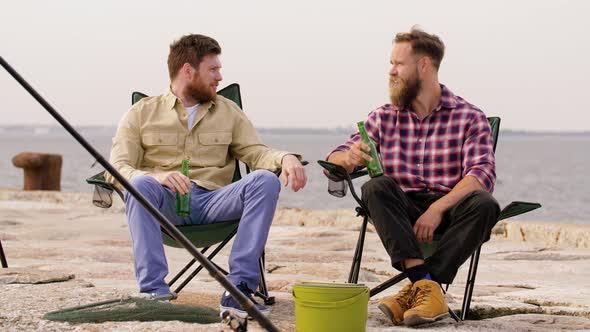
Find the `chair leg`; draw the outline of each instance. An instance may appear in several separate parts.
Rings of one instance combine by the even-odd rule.
[[[214,251],[210,253],[210,254],[207,258],[210,262],[216,255],[233,237],[236,234],[237,230],[234,230],[227,238],[216,247]],[[199,265],[194,272],[189,275],[174,291],[177,295],[203,268],[203,266]]]
[[[264,271],[265,273],[265,263],[264,252],[259,259],[259,266],[260,278],[259,287],[260,293],[264,295],[264,296],[268,296],[268,291],[266,285],[265,276]]]
[[[259,284],[259,290],[255,291],[255,295],[262,299],[266,305],[273,305],[275,302],[275,297],[269,296],[268,291],[266,284],[264,270],[265,272],[264,257],[264,252],[259,262],[260,276],[261,276]],[[212,262],[213,265],[225,275],[230,274],[226,270],[217,265],[216,263]]]
[[[269,296],[265,278],[265,258],[264,251],[259,260],[260,279],[259,284],[259,290],[255,292],[255,295],[259,297],[264,301],[265,305],[273,305],[275,302],[275,297],[273,296]]]
[[[196,260],[194,257],[191,261],[173,277],[168,284],[169,288],[170,287],[197,261]],[[209,248],[210,247],[205,247],[207,248],[202,249],[201,253],[204,254]]]
[[[363,218],[363,221],[357,242],[357,244],[353,258],[353,262],[351,266],[350,272],[349,274],[348,283],[357,283],[358,281],[364,243],[368,221],[368,216],[365,215]]]
[[[459,316],[457,316],[457,315],[450,307],[448,310],[449,314],[454,321],[455,319],[455,322],[460,322],[461,320]]]
[[[370,290],[370,297],[372,297],[376,295],[390,287],[398,283],[407,277],[406,272],[402,272],[397,275],[382,283],[374,288]]]
[[[461,321],[460,320],[460,319],[454,311],[449,307],[448,310],[449,313],[452,318],[457,322]],[[447,294],[450,284],[446,284],[443,288],[441,284],[442,291],[443,289],[443,294]]]
[[[6,257],[4,251],[2,247],[1,240],[0,243],[0,258],[1,264],[3,268],[8,268]]]
[[[217,269],[225,275],[227,276],[230,273],[228,272],[224,269],[218,265],[214,262],[211,262]]]
[[[475,284],[475,280],[477,271],[478,263],[481,249],[481,245],[472,255],[468,275],[462,307],[461,314],[461,320],[465,320],[468,314]]]

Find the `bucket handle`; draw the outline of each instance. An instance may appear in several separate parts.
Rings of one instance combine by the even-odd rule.
[[[368,293],[369,289],[367,288],[362,292],[350,298],[344,300],[338,301],[323,302],[317,301],[308,301],[299,299],[296,301],[302,304],[302,305],[307,306],[330,309],[328,308],[336,308],[352,304],[358,300],[362,296]],[[292,293],[294,298],[298,299],[297,298],[294,291]]]

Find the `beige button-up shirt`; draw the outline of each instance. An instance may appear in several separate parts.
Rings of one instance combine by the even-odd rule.
[[[200,186],[210,190],[217,189],[231,183],[234,174],[236,158],[244,162],[252,169],[265,169],[274,171],[281,167],[282,158],[290,152],[273,150],[262,144],[252,124],[238,106],[232,101],[219,95],[214,102],[200,104],[190,130],[187,123],[188,117],[182,103],[169,89],[164,95],[144,98],[132,106],[119,123],[113,142],[110,159],[111,164],[128,180],[138,175],[156,172],[181,171],[181,160],[189,158],[189,179]],[[107,174],[107,181],[115,182],[113,177]]]

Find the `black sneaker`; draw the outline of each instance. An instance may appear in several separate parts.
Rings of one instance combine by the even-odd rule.
[[[220,304],[220,318],[224,311],[229,311],[233,315],[238,317],[242,319],[249,317],[248,313],[241,306],[231,295],[228,291],[225,291],[222,296]],[[254,303],[256,307],[263,315],[268,316],[270,312],[264,305],[258,303],[254,300],[252,295],[253,291],[249,289],[247,285],[242,282],[236,287]]]

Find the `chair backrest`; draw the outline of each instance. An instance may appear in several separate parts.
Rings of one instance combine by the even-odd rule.
[[[233,83],[216,92],[220,95],[233,101],[242,109],[242,102],[240,88],[237,83]],[[134,104],[143,98],[148,96],[140,92],[136,91],[132,93],[132,105]]]
[[[240,88],[237,83],[233,83],[216,92],[217,94],[229,99],[235,102],[242,110],[242,102]],[[241,174],[239,161],[236,158],[235,165],[235,170],[233,175],[232,182],[237,181],[241,179]],[[148,96],[140,92],[134,91],[132,94],[132,105],[136,103],[143,98]]]
[[[135,91],[133,92],[132,93],[132,105],[133,105],[145,97],[147,97],[148,96],[140,92]]]
[[[488,117],[487,120],[488,120],[491,127],[493,140],[493,149],[495,153],[498,138],[501,119],[498,117]]]

